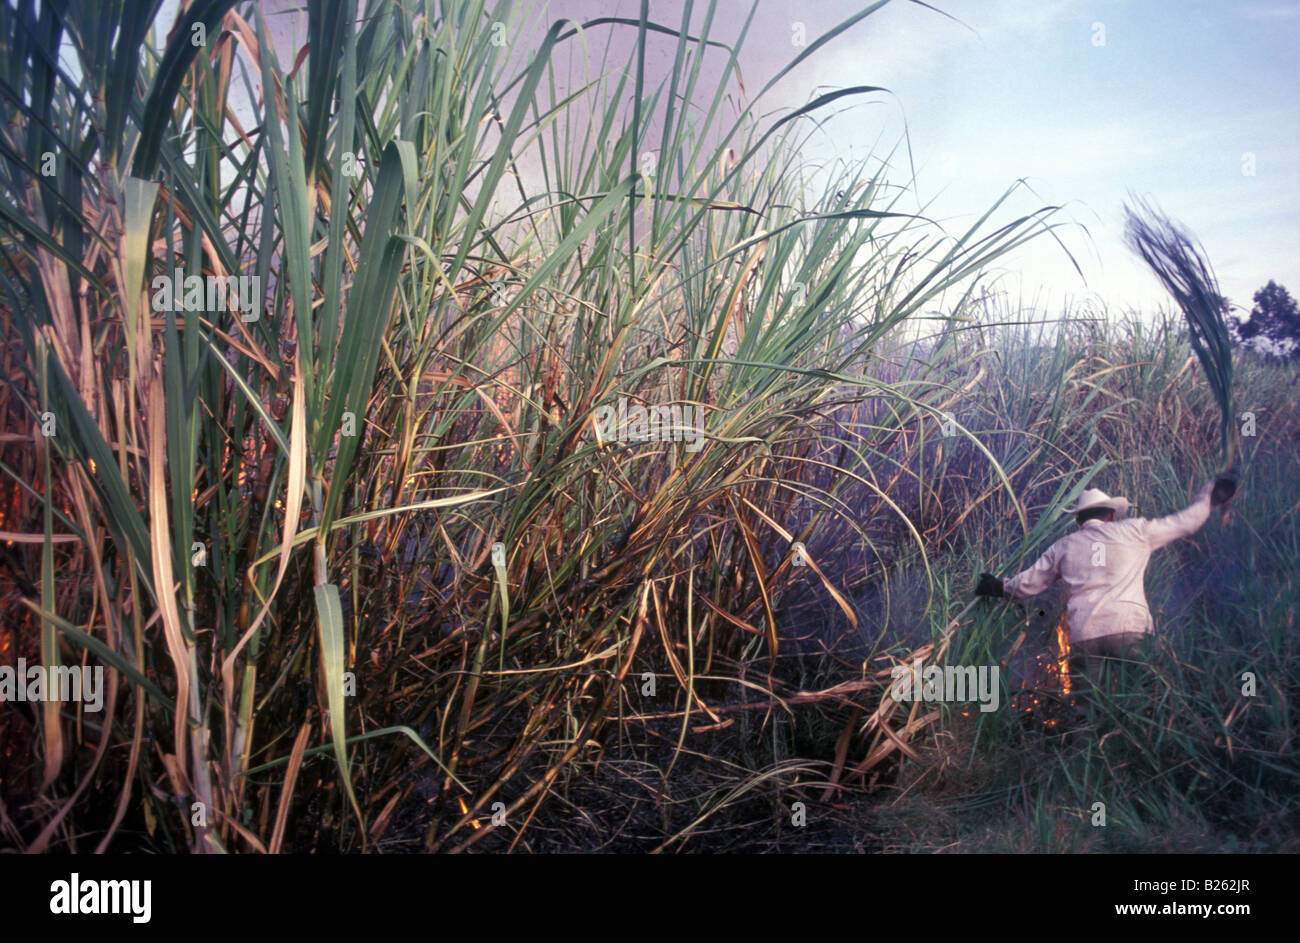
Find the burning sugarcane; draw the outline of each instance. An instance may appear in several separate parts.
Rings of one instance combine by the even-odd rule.
[[[1225,303],[1211,269],[1192,236],[1146,202],[1135,200],[1136,206],[1126,206],[1126,241],[1144,260],[1181,307],[1188,324],[1191,345],[1202,366],[1221,413],[1221,472],[1198,491],[1188,508],[1162,518],[1125,520],[1130,503],[1124,497],[1112,497],[1097,489],[1085,490],[1073,510],[1079,529],[1057,540],[1031,567],[1005,581],[987,573],[981,575],[975,595],[1032,597],[1062,579],[1069,587],[1068,636],[1061,651],[1068,651],[1076,679],[1086,684],[1108,661],[1133,659],[1142,649],[1155,629],[1143,589],[1145,566],[1152,551],[1199,530],[1214,507],[1224,508],[1236,490],[1238,444],[1233,412],[1231,342],[1224,316]]]
[[[1079,528],[1054,542],[1031,567],[1006,580],[982,573],[975,591],[977,596],[1028,598],[1042,593],[1059,580],[1068,586],[1067,620],[1068,636],[1060,647],[1070,661],[1069,672],[1079,688],[1086,686],[1113,660],[1131,660],[1140,654],[1155,629],[1144,592],[1144,570],[1152,551],[1198,531],[1209,517],[1212,508],[1224,504],[1219,484],[1212,480],[1199,490],[1187,508],[1159,519],[1127,519],[1129,500],[1089,488],[1082,493],[1076,506],[1065,511],[1074,514]]]

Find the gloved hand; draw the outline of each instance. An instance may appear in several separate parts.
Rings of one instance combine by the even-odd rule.
[[[987,596],[1000,597],[1004,595],[1003,581],[992,574],[986,573],[981,573],[975,592],[975,596]]]
[[[1221,476],[1216,477],[1211,495],[1211,501],[1212,507],[1224,505],[1234,496],[1237,486],[1235,477]]]

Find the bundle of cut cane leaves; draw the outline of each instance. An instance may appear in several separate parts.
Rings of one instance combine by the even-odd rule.
[[[1125,208],[1125,241],[1146,263],[1179,305],[1188,323],[1191,345],[1202,366],[1221,413],[1222,476],[1236,478],[1237,439],[1232,400],[1232,371],[1231,341],[1225,318],[1225,303],[1202,247],[1189,232],[1147,201],[1135,198]]]

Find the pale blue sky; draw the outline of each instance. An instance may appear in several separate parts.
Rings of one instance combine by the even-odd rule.
[[[1122,245],[1121,205],[1130,189],[1154,200],[1202,240],[1226,296],[1248,310],[1253,292],[1271,278],[1300,293],[1300,1],[1229,2],[1153,0],[937,0],[933,3],[961,24],[907,0],[895,0],[802,64],[766,106],[802,104],[817,89],[865,84],[886,86],[895,96],[836,118],[810,154],[820,158],[886,150],[908,128],[920,196],[951,232],[965,228],[1022,176],[1034,192],[1021,192],[996,219],[1004,222],[1046,204],[1062,204],[1075,226],[1058,232],[1087,276],[1083,282],[1055,243],[1046,238],[1005,261],[1001,286],[1013,295],[1055,311],[1066,297],[1103,300],[1116,313],[1130,306],[1148,310],[1168,297]],[[740,60],[750,94],[796,52],[793,23],[804,23],[809,40],[866,6],[861,0],[761,0]],[[637,0],[551,0],[548,14],[581,20],[601,14],[638,15]],[[715,39],[734,37],[751,3],[721,0]],[[651,19],[676,26],[683,6],[678,0],[651,0]],[[671,39],[647,56],[648,69],[668,67]],[[910,171],[904,160],[891,179],[904,184]]]
[[[1129,307],[1148,311],[1169,298],[1122,244],[1122,204],[1129,191],[1151,198],[1202,241],[1227,297],[1248,310],[1254,292],[1272,278],[1300,297],[1300,0],[932,0],[959,23],[909,0],[894,0],[804,62],[760,107],[759,114],[804,104],[817,90],[863,84],[886,86],[893,94],[833,118],[806,153],[816,160],[888,152],[907,128],[916,174],[915,202],[954,233],[965,229],[1021,177],[1034,192],[1020,191],[993,220],[1002,223],[1047,204],[1065,206],[1057,218],[1078,224],[1056,231],[1085,273],[1083,281],[1055,242],[1046,237],[1002,260],[999,286],[1016,299],[1059,314],[1063,300],[1101,300],[1116,314]],[[802,22],[808,41],[869,5],[865,0],[760,0],[740,61],[747,89],[753,95],[779,67],[796,55],[795,24]],[[638,15],[640,0],[551,0],[537,21]],[[712,38],[734,40],[751,6],[751,0],[720,0]],[[673,39],[652,36],[646,60],[652,79],[672,65]],[[682,17],[683,0],[650,0],[651,19],[675,27]],[[280,47],[293,50],[286,19],[271,17]],[[889,180],[911,183],[905,148]],[[605,27],[590,37],[596,61],[609,33]],[[619,51],[630,48],[632,30],[617,31]],[[697,0],[694,23],[699,24],[709,0]],[[169,1],[159,20],[170,25],[175,9]],[[577,42],[568,47],[583,61]]]

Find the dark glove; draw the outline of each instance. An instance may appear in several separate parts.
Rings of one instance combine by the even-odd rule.
[[[975,596],[991,596],[1000,597],[1004,595],[1003,581],[992,574],[984,573],[980,576],[975,592]]]
[[[1219,506],[1225,504],[1234,496],[1237,486],[1235,477],[1216,477],[1211,496],[1212,506]]]

